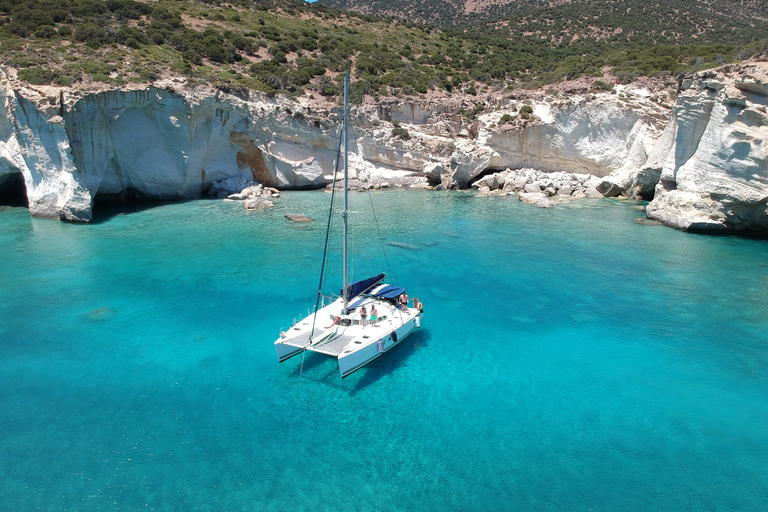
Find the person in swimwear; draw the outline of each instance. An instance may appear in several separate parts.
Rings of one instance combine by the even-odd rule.
[[[361,324],[364,328],[366,320],[368,314],[367,310],[365,306],[362,306],[360,312],[361,322]]]
[[[373,305],[370,312],[370,323],[373,327],[374,326],[376,325],[377,317],[377,311],[375,305]]]

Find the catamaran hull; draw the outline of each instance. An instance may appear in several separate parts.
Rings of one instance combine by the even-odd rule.
[[[275,346],[279,362],[282,362],[302,352],[303,349],[279,343],[276,343]]]
[[[347,355],[340,355],[338,358],[339,367],[342,379],[347,376],[378,358],[398,344],[414,330],[419,326],[422,314],[418,314],[403,325],[387,336],[383,337],[379,343],[373,343],[364,348]],[[381,349],[379,345],[381,342]]]

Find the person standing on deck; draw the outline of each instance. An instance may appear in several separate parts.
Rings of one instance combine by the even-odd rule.
[[[361,324],[364,328],[366,320],[367,316],[367,310],[365,306],[362,306],[360,312],[361,320]]]
[[[399,301],[400,299],[401,309],[404,312],[406,312],[408,301],[408,297],[407,295],[404,291],[400,296]]]

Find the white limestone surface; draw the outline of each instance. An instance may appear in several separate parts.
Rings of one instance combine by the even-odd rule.
[[[750,64],[725,67],[720,70],[705,72],[685,81],[665,136],[660,139],[659,162],[663,162],[654,200],[648,205],[647,216],[670,226],[687,230],[768,230],[768,112],[768,90],[764,87],[768,82],[768,63],[758,62]]]
[[[431,184],[446,188],[464,188],[491,171],[528,168],[544,173],[572,173],[596,175],[587,188],[563,182],[574,194],[655,196],[647,215],[681,229],[766,229],[766,110],[768,91],[763,62],[699,74],[685,82],[673,110],[657,97],[629,87],[611,92],[520,100],[510,97],[392,98],[353,107],[350,116],[350,170],[359,180],[386,179],[409,174],[426,177]],[[24,179],[32,215],[88,222],[95,198],[165,200],[197,197],[209,191],[226,196],[250,181],[281,189],[323,187],[335,168],[341,121],[340,106],[323,107],[302,97],[299,101],[252,92],[236,95],[209,88],[149,87],[88,93],[53,87],[28,87],[0,71],[0,186],[21,175]],[[531,105],[534,115],[523,120],[519,112],[522,105]],[[408,137],[393,137],[395,123],[408,132]],[[500,124],[506,113],[513,122]]]

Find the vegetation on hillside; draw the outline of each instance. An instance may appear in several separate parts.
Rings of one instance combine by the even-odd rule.
[[[638,76],[669,76],[746,57],[765,48],[765,44],[745,37],[729,39],[715,29],[718,39],[680,37],[673,42],[649,36],[645,30],[617,27],[623,17],[590,18],[577,9],[576,3],[546,11],[548,18],[520,17],[517,22],[455,29],[439,29],[393,18],[378,18],[296,0],[235,0],[224,4],[211,0],[159,0],[155,3],[129,0],[0,0],[0,60],[5,66],[17,68],[19,78],[33,84],[74,85],[95,82],[118,86],[131,82],[148,83],[164,76],[186,76],[191,83],[207,83],[232,92],[254,89],[269,93],[296,94],[310,93],[331,97],[341,94],[340,73],[352,71],[351,101],[360,103],[365,95],[393,94],[420,95],[430,90],[463,91],[472,94],[487,88],[537,87],[569,78],[601,75],[605,65],[612,68],[617,80],[629,81]],[[691,30],[698,20],[691,19],[692,26],[678,26],[678,31]],[[601,29],[592,34],[587,27],[599,24]],[[627,37],[614,39],[605,35],[619,33]]]
[[[614,26],[637,30],[664,38],[677,33],[684,38],[704,36],[708,41],[712,37],[727,37],[714,42],[735,42],[727,33],[736,31],[735,37],[742,41],[744,36],[757,35],[764,26],[768,4],[765,0],[741,0],[736,4],[729,0],[667,0],[663,1],[633,0],[494,0],[481,2],[464,0],[317,0],[321,3],[335,8],[374,15],[399,17],[403,19],[445,27],[469,25],[473,23],[507,20],[513,23],[541,22],[544,34],[565,25],[588,27]],[[588,31],[578,30],[572,33],[590,35]],[[741,34],[744,29],[748,34]]]

